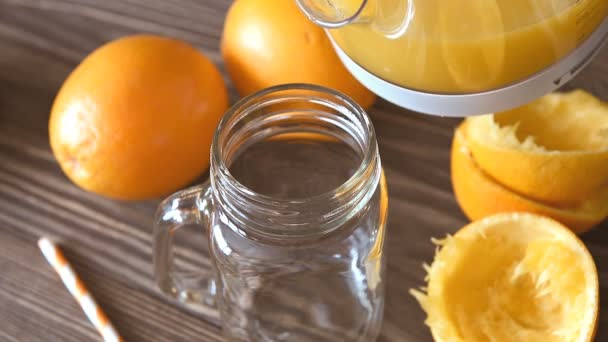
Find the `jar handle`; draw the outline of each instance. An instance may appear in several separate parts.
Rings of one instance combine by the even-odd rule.
[[[175,267],[173,257],[173,238],[183,226],[199,226],[204,234],[208,237],[209,231],[210,218],[212,207],[212,200],[210,182],[206,183],[180,191],[166,198],[159,206],[155,214],[154,233],[154,248],[153,252],[154,274],[157,285],[163,293],[184,303],[191,305],[193,309],[200,311],[209,316],[217,316],[216,307],[216,283],[213,275],[198,274],[191,276],[181,276],[174,273]]]

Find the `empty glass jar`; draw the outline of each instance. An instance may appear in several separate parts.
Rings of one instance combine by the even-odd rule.
[[[388,200],[373,127],[365,112],[349,98],[332,90],[316,86],[292,84],[270,88],[243,99],[231,108],[220,123],[212,146],[209,182],[175,194],[163,201],[157,212],[155,230],[155,273],[158,285],[166,293],[185,302],[219,310],[225,337],[231,341],[374,341],[378,335],[383,315],[385,269],[383,248]],[[179,277],[173,272],[172,241],[179,227],[198,225],[209,238],[209,248],[215,271],[213,277]]]

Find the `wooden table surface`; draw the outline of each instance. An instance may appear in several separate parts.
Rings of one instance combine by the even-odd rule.
[[[218,49],[224,15],[231,1],[224,0],[0,0],[0,341],[44,341],[79,342],[100,340],[73,299],[41,256],[36,246],[37,237],[44,235],[61,241],[67,255],[127,341],[221,341],[219,328],[213,321],[184,309],[163,297],[153,286],[151,260],[151,235],[152,217],[157,201],[127,203],[109,200],[81,191],[67,180],[50,152],[47,125],[51,103],[63,80],[82,58],[102,43],[130,33],[148,32],[181,38],[197,46],[223,68]],[[432,259],[434,248],[429,241],[431,237],[453,232],[467,222],[453,198],[450,181],[449,150],[453,129],[458,121],[414,114],[380,101],[370,112],[379,140],[380,150],[390,189],[390,219],[387,239],[388,267],[388,290],[384,324],[380,341],[431,341],[421,309],[407,292],[408,288],[421,285],[424,274],[421,264]],[[583,237],[598,266],[603,303],[596,341],[608,341],[608,227],[606,223]],[[608,101],[608,47],[569,87],[583,87]]]

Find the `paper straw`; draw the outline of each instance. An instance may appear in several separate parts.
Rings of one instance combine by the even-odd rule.
[[[95,301],[91,295],[57,246],[47,238],[42,238],[38,240],[38,245],[43,255],[59,276],[71,294],[77,301],[90,321],[101,335],[105,342],[123,342],[123,340],[119,335],[105,314]]]

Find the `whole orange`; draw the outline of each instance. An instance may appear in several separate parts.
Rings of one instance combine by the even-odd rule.
[[[309,20],[300,10],[294,0],[235,0],[229,11],[225,23],[221,47],[225,64],[232,80],[239,93],[244,96],[270,86],[287,83],[308,83],[320,85],[335,89],[350,96],[364,108],[369,108],[377,98],[353,77],[341,63],[324,31]]]
[[[192,181],[208,167],[210,146],[217,123],[228,105],[227,89],[220,73],[210,60],[191,46],[178,40],[148,35],[137,35],[123,38],[109,43],[92,52],[66,79],[55,100],[51,113],[49,125],[50,142],[53,152],[66,175],[80,187],[104,196],[127,200],[153,198],[174,191]]]

